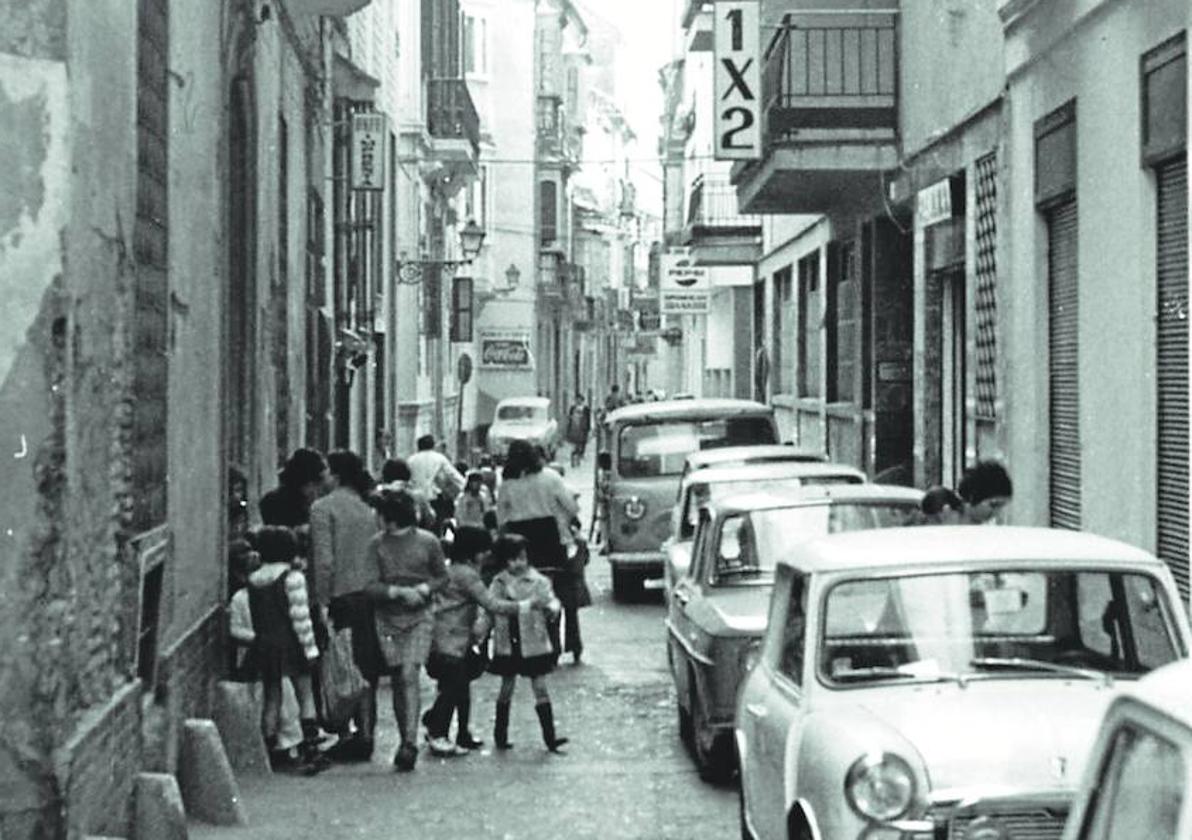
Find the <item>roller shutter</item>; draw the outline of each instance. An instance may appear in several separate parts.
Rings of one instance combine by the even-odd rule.
[[[1050,485],[1049,501],[1051,526],[1076,529],[1081,528],[1081,457],[1079,413],[1077,206],[1074,200],[1054,207],[1048,214],[1049,356],[1050,447],[1049,451]]]
[[[1181,158],[1156,168],[1157,192],[1157,282],[1158,286],[1157,347],[1158,416],[1157,421],[1157,552],[1169,565],[1185,599],[1189,596],[1189,463],[1188,198],[1187,161]]]

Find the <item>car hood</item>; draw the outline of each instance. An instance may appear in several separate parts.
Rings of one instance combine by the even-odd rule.
[[[727,636],[761,636],[765,629],[771,586],[758,584],[715,588],[704,587],[703,597],[692,599],[688,611],[690,618],[712,635]]]
[[[954,683],[864,691],[869,696],[857,703],[861,710],[905,737],[918,751],[925,762],[934,797],[944,791],[985,790],[998,787],[1017,790],[1074,789],[1079,782],[1102,716],[1115,691],[1101,683],[1089,680],[1041,679],[977,679],[962,688]]]

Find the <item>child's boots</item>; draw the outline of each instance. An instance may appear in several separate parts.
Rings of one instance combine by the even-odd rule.
[[[556,735],[552,705],[547,701],[536,705],[536,710],[540,722],[544,743],[551,752],[560,752],[559,748],[568,743],[569,739],[565,737],[560,737]]]
[[[502,750],[507,750],[513,747],[508,738],[508,731],[510,716],[510,703],[506,702],[498,702],[496,705],[496,714],[494,726],[494,742],[497,749]]]

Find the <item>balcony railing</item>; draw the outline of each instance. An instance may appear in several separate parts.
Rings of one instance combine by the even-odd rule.
[[[474,156],[479,157],[480,120],[466,83],[463,79],[432,79],[428,81],[427,98],[427,120],[428,130],[432,138],[466,140],[471,144]]]
[[[815,22],[815,15],[787,15],[768,48],[762,86],[768,122],[768,140],[781,142],[799,139],[828,139],[845,131],[859,139],[893,134],[897,128],[897,82],[898,68],[896,18],[866,14],[865,22],[852,25],[822,25]]]
[[[701,174],[693,181],[688,204],[687,224],[714,227],[760,227],[760,216],[740,213],[738,209],[738,199],[736,189],[731,183],[728,175]]]

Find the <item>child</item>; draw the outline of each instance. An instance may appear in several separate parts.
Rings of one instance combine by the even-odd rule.
[[[469,729],[470,707],[470,682],[483,672],[481,648],[487,640],[473,633],[481,609],[504,615],[516,615],[523,605],[511,600],[496,600],[482,582],[479,568],[490,556],[493,542],[485,529],[465,526],[460,528],[453,543],[447,585],[436,598],[434,638],[427,668],[427,674],[438,681],[438,692],[434,705],[421,717],[427,728],[430,749],[433,754],[447,756],[464,754],[482,746],[482,742],[474,738]],[[456,741],[453,745],[447,737],[453,715],[459,716]],[[525,607],[533,606],[528,600]]]
[[[432,595],[447,584],[447,570],[439,538],[417,527],[417,502],[408,492],[383,493],[376,504],[385,528],[370,540],[367,550],[368,561],[376,576],[366,590],[375,603],[375,624],[384,664],[392,679],[393,706],[402,742],[393,759],[397,771],[408,772],[415,768],[418,752],[416,745],[420,698],[419,671],[428,659],[434,628]]]
[[[483,478],[479,471],[469,471],[466,477],[464,488],[455,500],[455,517],[457,527],[469,527],[484,528],[485,514],[494,507],[492,497],[484,483]]]
[[[247,597],[251,625],[245,628],[242,609],[236,609],[240,615],[235,632],[242,638],[251,638],[252,658],[263,686],[262,729],[273,769],[293,769],[296,763],[289,750],[281,748],[278,739],[282,702],[282,682],[289,680],[299,703],[303,740],[299,760],[304,771],[314,774],[329,764],[316,748],[318,732],[311,674],[318,655],[304,574],[295,568],[299,542],[289,527],[265,526],[251,534],[251,544],[260,557],[261,565],[248,576]]]
[[[544,742],[549,750],[556,753],[569,740],[556,734],[552,707],[545,677],[556,665],[558,653],[552,649],[548,620],[557,618],[562,607],[551,589],[550,580],[529,565],[526,540],[519,535],[507,534],[497,538],[494,548],[495,559],[506,567],[493,580],[489,593],[496,599],[519,601],[520,605],[517,615],[496,615],[493,630],[494,655],[489,670],[503,678],[497,701],[494,735],[496,748],[503,750],[513,747],[507,738],[512,695],[519,675],[530,677]],[[476,635],[481,638],[488,629],[489,617],[483,614]]]

